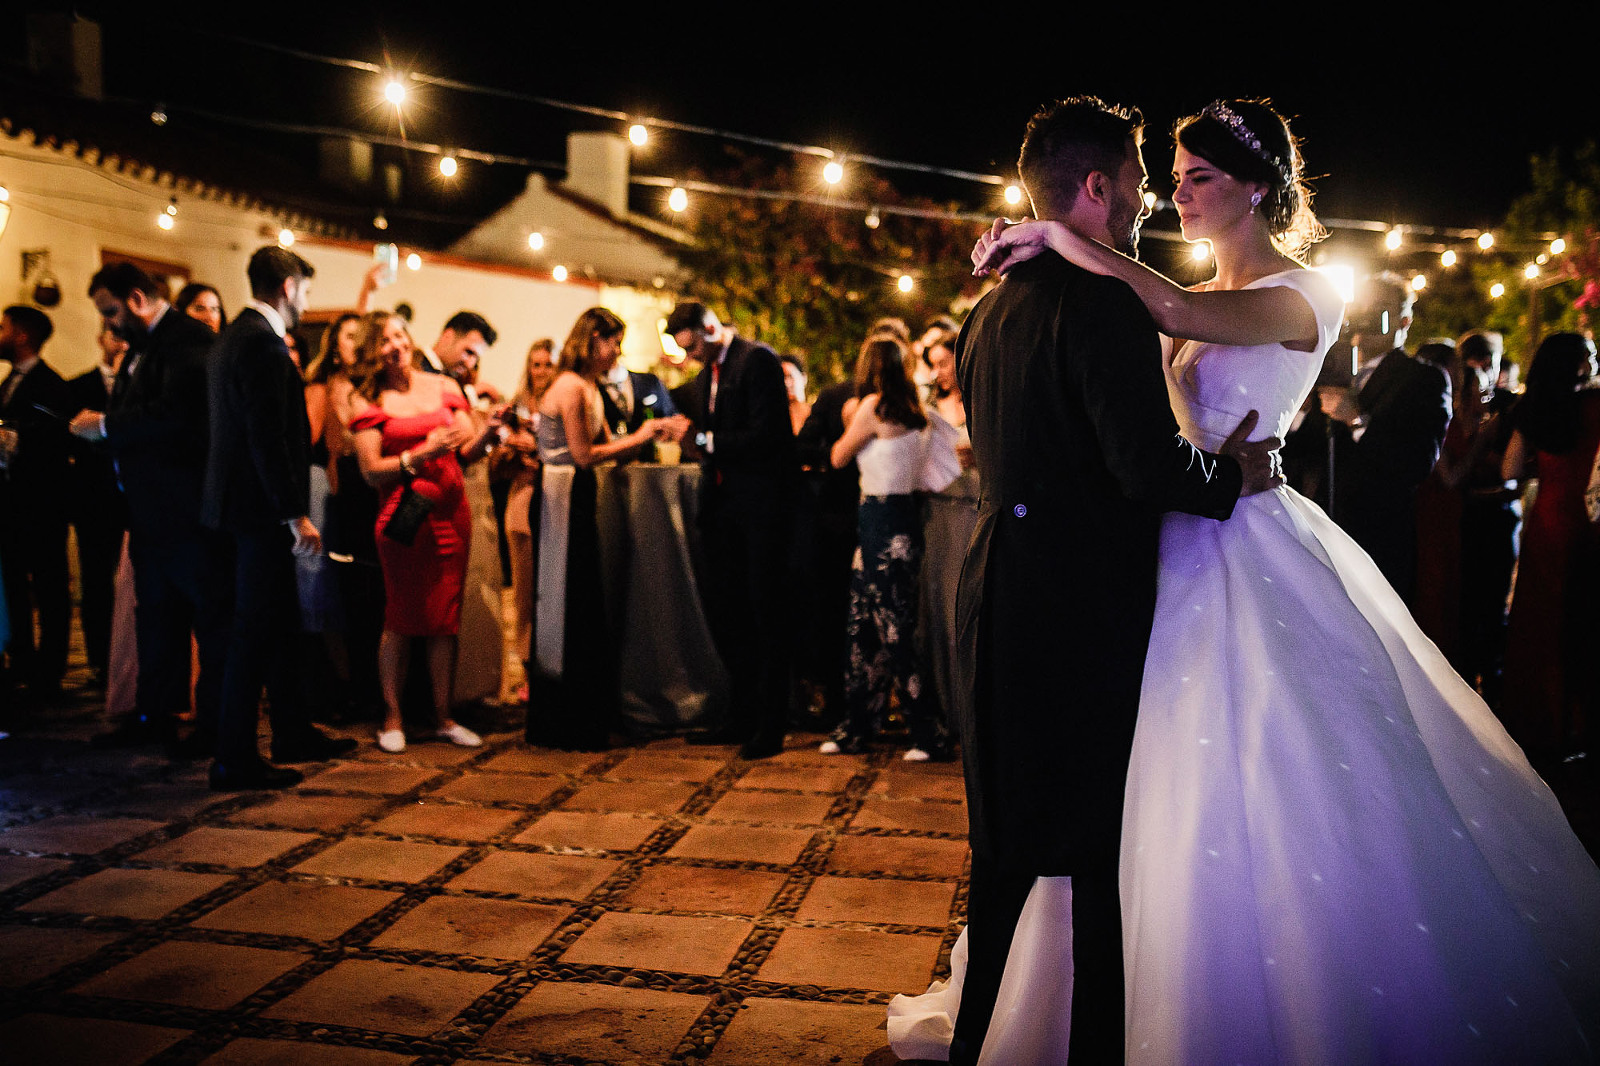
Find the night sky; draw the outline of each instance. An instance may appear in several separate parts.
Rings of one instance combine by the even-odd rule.
[[[1407,27],[1342,13],[1339,26],[1311,28],[1307,13],[1262,18],[1237,5],[1188,6],[1174,19],[1099,19],[1087,28],[1063,15],[934,25],[911,4],[881,15],[861,4],[736,8],[738,16],[700,15],[704,5],[598,9],[591,5],[528,5],[508,15],[402,4],[329,6],[312,22],[297,24],[275,8],[272,22],[222,7],[172,23],[134,20],[127,6],[78,5],[106,27],[109,91],[273,119],[390,131],[383,110],[371,106],[371,76],[255,51],[222,35],[234,34],[343,57],[377,61],[385,48],[403,66],[531,94],[910,161],[987,172],[1010,172],[1023,126],[1037,104],[1053,96],[1085,91],[1142,107],[1151,128],[1147,157],[1157,191],[1165,195],[1171,121],[1220,95],[1268,96],[1295,124],[1325,215],[1460,227],[1492,226],[1526,185],[1529,154],[1600,137],[1600,81],[1582,58],[1562,57],[1564,50],[1597,48],[1600,5],[1538,4],[1537,19],[1516,11],[1463,25],[1465,7],[1452,5],[1448,19],[1414,15]],[[428,140],[559,162],[566,130],[597,123],[558,111],[434,90],[411,111],[411,134]],[[686,162],[715,165],[717,146],[700,137],[660,138],[635,167],[645,173],[680,175]],[[905,191],[982,201],[968,186],[927,187],[891,173]]]

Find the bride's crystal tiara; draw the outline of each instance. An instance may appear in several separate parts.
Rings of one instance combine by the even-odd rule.
[[[1202,115],[1212,118],[1225,126],[1238,141],[1260,159],[1287,175],[1288,168],[1284,162],[1263,146],[1258,136],[1252,132],[1244,120],[1221,99],[1213,101],[1202,110]]]

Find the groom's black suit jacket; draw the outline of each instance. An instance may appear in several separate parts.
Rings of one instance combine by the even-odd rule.
[[[1090,867],[1116,871],[1124,785],[1155,603],[1159,514],[1172,509],[1220,519],[1230,516],[1243,480],[1236,461],[1198,451],[1180,436],[1167,396],[1156,329],[1144,307],[1124,283],[1088,273],[1049,252],[1019,266],[973,309],[957,343],[957,367],[984,499],[958,590],[957,720],[963,746],[974,862],[1008,874],[1067,875]]]

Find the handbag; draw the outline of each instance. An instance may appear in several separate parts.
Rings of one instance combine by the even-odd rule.
[[[436,504],[433,499],[419,491],[408,481],[390,518],[382,530],[385,536],[405,546],[411,546],[421,525]]]

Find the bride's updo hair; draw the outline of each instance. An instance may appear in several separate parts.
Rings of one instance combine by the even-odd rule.
[[[1267,224],[1276,247],[1284,254],[1298,259],[1327,233],[1311,210],[1311,191],[1304,177],[1299,145],[1284,119],[1263,100],[1217,100],[1197,114],[1180,120],[1173,129],[1177,144],[1238,180],[1264,183],[1268,187],[1258,208]]]

